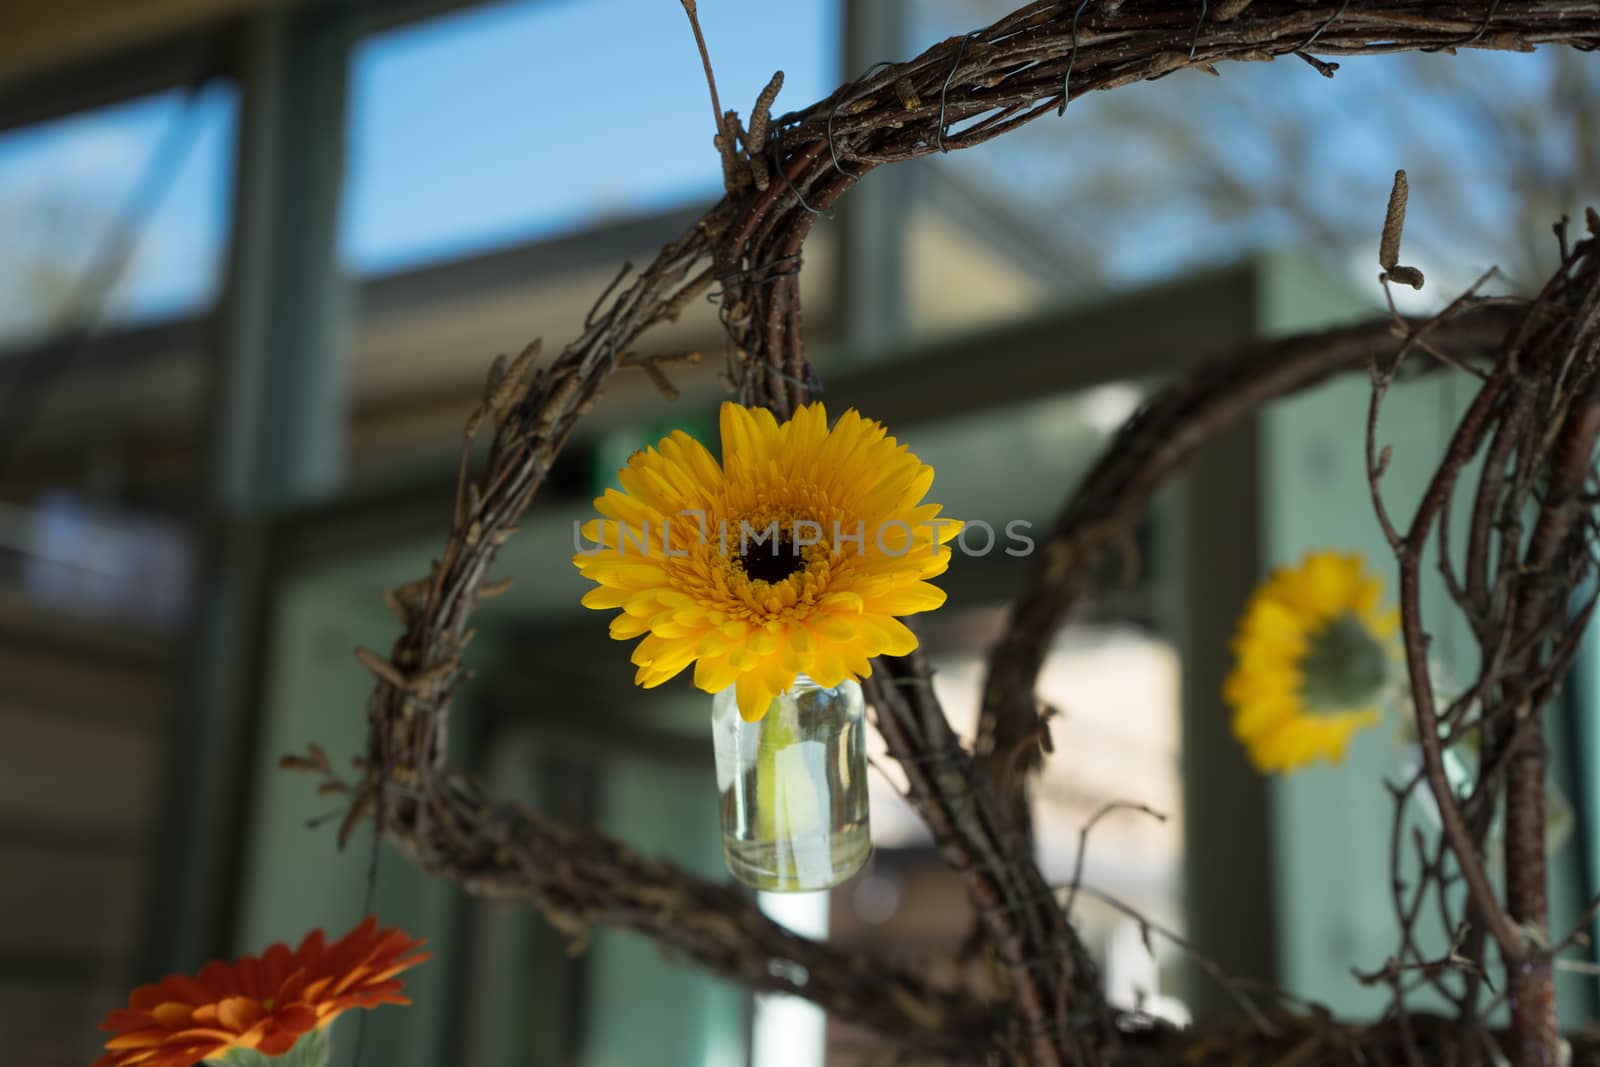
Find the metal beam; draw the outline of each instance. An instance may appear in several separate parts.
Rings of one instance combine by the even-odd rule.
[[[834,377],[825,396],[832,408],[850,405],[899,429],[935,420],[983,413],[1102,384],[1176,374],[1258,338],[1255,294],[1262,271],[1256,263],[1243,264],[1016,322],[895,351],[889,359]],[[281,548],[293,548],[295,564],[437,532],[438,518],[454,495],[456,447],[453,440],[437,479],[307,507],[283,519],[272,539]],[[646,383],[617,382],[583,424],[557,463],[572,472],[587,469],[582,447],[600,433],[662,409],[659,394]],[[582,484],[580,479],[554,475],[534,502],[537,509],[590,498],[586,485],[562,493],[556,483]],[[705,411],[725,394],[715,382],[684,383],[683,411]],[[418,419],[417,409],[397,406],[388,418]],[[916,389],[905,387],[910,367],[914,367]],[[985,570],[985,583],[999,577]]]
[[[10,0],[0,7],[0,132],[176,87],[214,74],[233,73],[229,64],[239,38],[247,33],[251,18],[266,10],[302,5],[354,21],[359,32],[377,32],[481,4],[486,0],[114,0]]]
[[[259,513],[332,493],[341,477],[346,389],[343,355],[348,346],[351,292],[338,260],[338,222],[343,176],[347,78],[355,35],[349,14],[307,7],[259,16],[245,46],[245,76],[227,302],[222,318],[222,365],[215,379],[210,435],[214,448],[208,491],[222,511],[243,514]]]
[[[258,682],[268,518],[335,491],[341,478],[345,395],[343,368],[349,303],[337,256],[338,214],[343,163],[347,72],[356,35],[354,18],[342,7],[299,7],[261,13],[251,23],[239,64],[242,91],[230,254],[208,402],[207,471],[196,522],[201,570],[188,647],[187,687],[170,741],[161,856],[143,959],[147,976],[190,967],[228,950],[239,832],[236,819],[246,786],[248,724]]]
[[[1272,921],[1270,795],[1266,778],[1253,772],[1230,731],[1230,714],[1222,699],[1223,682],[1232,660],[1230,629],[1217,623],[1225,611],[1245,602],[1260,573],[1263,549],[1259,419],[1254,415],[1198,452],[1182,482],[1182,519],[1166,536],[1182,577],[1176,592],[1182,662],[1181,723],[1183,786],[1185,924],[1198,958],[1215,961],[1229,975],[1272,983],[1276,972],[1276,949]],[[1237,1003],[1195,964],[1189,964],[1184,998],[1198,1018],[1238,1013]]]
[[[525,289],[575,271],[611,267],[647,255],[683,235],[701,217],[703,205],[601,223],[573,234],[364,278],[355,283],[362,319],[382,323],[390,314],[410,314],[434,305],[447,307],[456,300],[476,298],[497,289]],[[108,328],[79,359],[78,368],[123,370],[147,362],[205,350],[215,328],[209,312],[186,317]],[[12,385],[20,366],[33,360],[58,361],[75,345],[71,340],[49,337],[23,343],[0,343],[0,392]]]
[[[207,78],[228,73],[226,57],[237,26],[226,23],[179,35],[122,47],[110,54],[26,73],[9,67],[0,59],[0,134],[13,129],[111,105],[134,98],[201,82]],[[0,24],[0,39],[4,39],[5,29]]]
[[[231,15],[263,6],[266,0],[123,0],[109,4],[101,0],[9,0],[0,19],[0,69],[17,78],[112,54],[131,45],[141,46],[203,27],[213,27]]]
[[[837,280],[836,305],[841,337],[858,360],[869,359],[904,334],[908,286],[904,263],[913,182],[916,178],[909,167],[889,166],[874,170],[838,204],[838,225],[842,244]],[[854,80],[875,63],[899,58],[904,36],[904,0],[841,0],[844,37],[842,81]]]
[[[865,367],[848,360],[844,365],[860,368],[832,380],[825,398],[893,425],[978,413],[1102,384],[1181,372],[1202,360],[1258,337],[1252,296],[1259,271],[1255,264],[1247,264],[1052,312],[1030,319],[923,343],[891,353]]]

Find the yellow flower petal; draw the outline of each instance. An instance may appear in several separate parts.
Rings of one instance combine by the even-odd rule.
[[[695,662],[694,683],[701,690],[715,693],[720,692],[735,682],[738,672],[726,658],[707,658],[702,656]]]
[[[909,585],[903,585],[892,591],[873,598],[869,606],[872,611],[893,615],[907,615],[936,609],[944,604],[947,596],[943,590],[924,582],[919,581]]]
[[[1336,763],[1344,757],[1351,735],[1378,722],[1377,708],[1312,709],[1302,692],[1312,647],[1339,649],[1339,643],[1316,645],[1322,634],[1366,631],[1374,642],[1388,644],[1394,627],[1393,613],[1381,610],[1382,580],[1365,573],[1360,556],[1330,552],[1308,553],[1297,567],[1277,569],[1254,594],[1241,620],[1234,643],[1235,666],[1224,684],[1224,697],[1234,710],[1232,728],[1258,772],[1290,772],[1318,759]],[[1320,668],[1312,677],[1325,681],[1331,674]],[[1348,662],[1366,662],[1355,653],[1349,653]],[[1312,662],[1326,668],[1326,659]]]
[[[753,719],[802,672],[826,687],[870,672],[870,656],[908,654],[918,641],[898,617],[936,609],[946,594],[926,581],[947,569],[961,522],[943,517],[939,504],[923,502],[935,473],[879,424],[848,410],[830,429],[823,404],[806,405],[781,424],[767,411],[729,403],[720,408],[721,461],[686,434],[674,433],[631,457],[618,482],[594,502],[602,518],[583,523],[573,559],[580,573],[597,586],[582,597],[585,607],[616,612],[609,630],[619,640],[641,639],[632,654],[640,686],[657,686],[693,664],[695,686],[714,693],[735,685],[741,713]],[[749,538],[771,530],[776,536],[754,543]]]
[[[739,675],[736,683],[736,697],[741,717],[748,722],[758,721],[764,716],[777,692],[758,671],[750,670]]]

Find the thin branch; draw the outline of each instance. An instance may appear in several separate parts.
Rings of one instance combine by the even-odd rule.
[[[1149,933],[1154,932],[1178,947],[1229,994],[1260,1031],[1270,1036],[1277,1036],[1281,1031],[1243,991],[1242,984],[1230,976],[1222,966],[1202,953],[1182,935],[1151,920],[1136,909],[1108,893],[1089,885],[1075,887],[1084,894],[1103,903],[1137,922],[1147,943]]]
[[[1077,853],[1065,903],[1062,910],[1070,922],[1077,894],[1081,885],[1086,859],[1089,835],[1101,820],[1118,811],[1132,811],[1142,813],[1162,823],[1167,821],[1168,816],[1142,803],[1125,801],[1110,801],[1098,808],[1084,824],[1080,830]]]
[[[680,0],[692,29],[701,60],[713,111],[714,126],[719,136],[726,137],[728,132],[724,125],[724,113],[721,107],[712,64],[708,49],[698,17],[697,0]]]

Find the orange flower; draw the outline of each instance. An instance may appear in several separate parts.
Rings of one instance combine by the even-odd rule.
[[[105,1045],[108,1052],[92,1067],[187,1067],[237,1048],[254,1049],[267,1056],[283,1055],[305,1032],[324,1026],[349,1008],[410,1003],[394,975],[429,958],[428,953],[414,953],[423,943],[396,929],[379,931],[376,918],[370,917],[330,947],[320,929],[310,933],[293,952],[282,942],[272,945],[261,957],[243,957],[231,963],[210,962],[195,977],[174,974],[156,984],[143,986],[131,993],[128,1008],[111,1012],[100,1028],[116,1034]]]

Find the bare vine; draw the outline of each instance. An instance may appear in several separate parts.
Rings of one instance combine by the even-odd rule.
[[[1600,430],[1600,221],[1591,214],[1592,234],[1569,248],[1564,227],[1557,227],[1563,262],[1543,291],[1519,310],[1498,357],[1462,418],[1421,500],[1403,531],[1392,521],[1380,488],[1384,463],[1374,462],[1381,404],[1411,345],[1403,347],[1390,362],[1375,361],[1367,446],[1373,502],[1394,551],[1399,572],[1401,627],[1425,783],[1444,830],[1430,858],[1422,841],[1416,845],[1423,862],[1414,904],[1400,907],[1402,942],[1399,965],[1423,965],[1413,933],[1416,908],[1429,887],[1437,895],[1452,946],[1462,949],[1462,968],[1481,977],[1485,931],[1504,962],[1513,1023],[1513,1052],[1517,1063],[1555,1062],[1560,1048],[1552,978],[1544,829],[1546,754],[1541,717],[1571,662],[1595,602],[1592,593],[1574,604],[1573,596],[1594,574],[1596,527],[1583,502]],[[1481,657],[1476,679],[1441,710],[1429,660],[1430,641],[1422,609],[1421,574],[1430,537],[1437,542],[1437,564],[1453,602],[1471,627]],[[1472,504],[1465,558],[1453,556],[1448,532],[1455,490],[1471,460],[1488,448]],[[1501,902],[1484,861],[1484,836],[1504,797],[1506,898]],[[1478,767],[1471,790],[1463,799],[1445,768],[1446,751],[1470,739],[1478,745]],[[1458,1000],[1464,1022],[1476,1023],[1479,981],[1471,980]],[[1448,890],[1457,876],[1466,887],[1466,907],[1453,917]],[[1415,783],[1396,791],[1398,822]],[[1396,982],[1396,1012],[1404,1013],[1402,989]]]
[[[488,582],[489,569],[559,453],[614,371],[637,364],[662,385],[666,358],[635,354],[645,334],[714,286],[726,335],[727,385],[740,400],[788,413],[817,383],[805,353],[797,271],[812,222],[874,166],[979,145],[1095,91],[1215,65],[1317,51],[1336,56],[1464,47],[1526,50],[1543,43],[1600,46],[1600,10],[1586,0],[1501,0],[1486,6],[1433,0],[1326,3],[1272,0],[1206,6],[1168,0],[1126,5],[1105,0],[1078,6],[1038,1],[904,63],[885,64],[805,110],[770,118],[778,78],[761,94],[748,129],[714,103],[728,195],[645,268],[620,279],[598,301],[579,336],[547,363],[532,345],[516,361],[497,360],[464,437],[461,480],[448,537],[427,575],[389,595],[403,631],[387,655],[360,653],[377,682],[367,706],[370,745],[356,781],[344,782],[317,753],[289,761],[351,797],[341,841],[365,818],[422,867],[483,895],[531,903],[577,940],[598,922],[637,930],[755,988],[796,993],[897,1040],[911,1053],[935,1060],[1058,1063],[1136,1062],[1159,1041],[1127,1038],[1101,998],[1092,963],[1028,851],[1026,825],[951,731],[918,659],[880,662],[871,690],[879,727],[913,785],[911,798],[962,875],[988,941],[1009,979],[1008,999],[990,1004],[966,989],[944,990],[881,960],[812,942],[781,929],[730,888],[705,882],[591,831],[557,825],[526,808],[497,801],[444,760],[450,698],[462,681],[474,607],[504,586]],[[1133,421],[1064,514],[992,663],[984,711],[990,739],[1012,752],[1039,734],[1032,694],[1042,643],[1058,624],[1088,561],[1159,483],[1214,431],[1253,407],[1358,363],[1393,327],[1385,322],[1249,350],[1176,387]],[[1560,512],[1534,540],[1553,553],[1532,558],[1544,579],[1467,578],[1499,617],[1514,606],[1518,637],[1499,652],[1511,665],[1485,706],[1516,708],[1542,699],[1571,652],[1568,643],[1550,639],[1554,606],[1544,585],[1575,536],[1574,485],[1558,480],[1546,487]],[[1517,360],[1551,368],[1552,376],[1516,421],[1498,421],[1492,448],[1517,464],[1486,506],[1498,522],[1508,521],[1507,499],[1528,500],[1543,459],[1574,454],[1594,423],[1570,404],[1574,384],[1593,381],[1592,359],[1549,357],[1557,346],[1540,311],[1515,347]],[[1504,309],[1478,305],[1432,330],[1432,342],[1471,351],[1503,334]],[[1515,782],[1533,760],[1521,730],[1509,727],[1496,743]],[[1536,441],[1516,433],[1553,415],[1570,430]],[[473,472],[468,447],[480,432],[491,437],[485,467]],[[1319,1023],[1316,1048],[1340,1049],[1365,1037],[1330,1038]],[[1589,343],[1594,323],[1569,310],[1564,320]],[[1575,290],[1564,283],[1544,307],[1564,306]],[[1567,271],[1588,278],[1587,257],[1575,253]],[[1515,382],[1494,395],[1530,395]],[[1295,1030],[1251,1038],[1280,1043]]]

